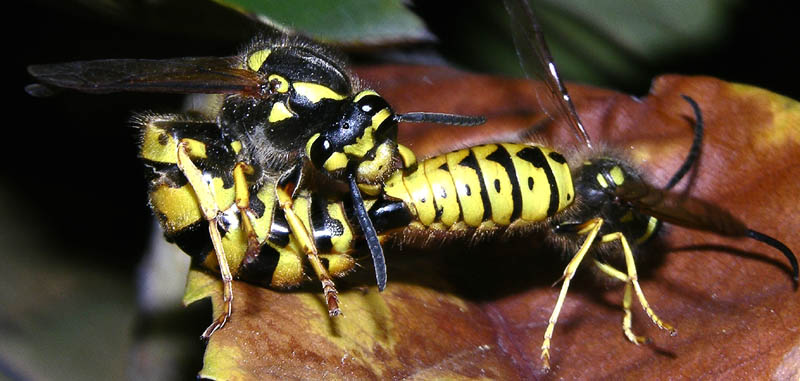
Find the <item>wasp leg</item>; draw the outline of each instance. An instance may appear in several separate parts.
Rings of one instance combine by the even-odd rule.
[[[550,318],[544,335],[544,339],[541,348],[542,352],[541,357],[544,369],[549,371],[550,347],[550,343],[557,320],[568,290],[570,282],[586,254],[591,247],[599,231],[603,224],[602,218],[595,218],[588,221],[580,226],[579,234],[588,234],[584,242],[565,269],[562,277],[563,282],[558,299]]]
[[[293,202],[292,196],[296,183],[279,181],[276,185],[275,190],[279,204],[284,213],[291,232],[303,249],[317,277],[321,282],[328,310],[330,316],[337,316],[341,314],[338,299],[338,292],[331,277],[319,258],[317,249],[313,239],[308,230],[300,219],[294,212],[292,208]]]
[[[189,153],[189,143],[182,140],[177,146],[177,165],[186,177],[197,197],[198,202],[204,216],[208,222],[210,236],[217,259],[223,284],[223,294],[224,312],[204,331],[202,337],[207,339],[217,330],[223,327],[232,314],[233,293],[232,276],[222,244],[222,240],[217,225],[217,218],[219,211],[211,186],[203,180],[202,172],[192,163]]]
[[[629,277],[624,273],[607,264],[595,260],[594,263],[604,273],[625,283],[625,289],[623,301],[623,305],[624,315],[622,325],[625,336],[632,342],[638,345],[646,342],[647,338],[640,336],[634,334],[632,330],[632,315],[631,308],[633,296],[632,288],[632,284]]]
[[[646,313],[659,328],[669,331],[671,335],[675,335],[677,332],[673,327],[660,319],[651,308],[644,295],[638,281],[638,277],[632,252],[627,241],[627,240],[621,232],[617,232],[613,233],[607,234],[601,238],[602,242],[610,242],[615,240],[619,240],[622,246],[625,257],[628,274],[627,275],[628,281],[633,287],[641,305]]]
[[[245,254],[245,258],[251,258],[256,256],[259,250],[259,244],[257,235],[251,221],[252,211],[250,208],[250,199],[249,186],[247,182],[246,175],[253,173],[253,168],[245,163],[241,162],[234,167],[233,175],[235,194],[235,202],[240,212],[241,218],[248,242]]]

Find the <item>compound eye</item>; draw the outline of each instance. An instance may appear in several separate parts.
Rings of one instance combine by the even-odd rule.
[[[376,105],[376,101],[380,99],[379,97],[375,96],[366,96],[358,101],[356,104],[357,109],[364,113],[370,115],[374,114],[377,110]]]
[[[333,152],[332,145],[328,139],[322,136],[318,133],[316,134],[309,140],[307,148],[307,155],[315,165],[319,165],[323,163],[330,157]]]
[[[376,114],[381,110],[389,107],[388,103],[379,95],[373,91],[369,90],[358,94],[355,99],[355,105],[357,110],[371,116]]]
[[[306,146],[306,154],[312,163],[317,168],[323,168],[326,170],[331,172],[345,168],[348,162],[346,155],[336,151],[333,143],[325,137],[318,133],[309,139]]]

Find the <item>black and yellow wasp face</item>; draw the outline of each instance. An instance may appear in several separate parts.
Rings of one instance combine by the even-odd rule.
[[[333,122],[338,118],[341,108],[350,103],[352,85],[349,73],[345,71],[344,66],[318,47],[301,40],[289,40],[269,41],[256,40],[238,59],[242,69],[251,73],[257,82],[257,91],[254,95],[236,94],[227,96],[221,108],[219,122],[223,129],[235,139],[248,142],[245,146],[245,154],[257,158],[264,166],[278,170],[285,169],[300,155],[307,139],[315,133],[332,128]]]
[[[243,153],[264,169],[282,171],[292,166],[306,154],[317,169],[333,172],[345,167],[350,158],[358,159],[374,148],[376,140],[386,135],[371,127],[373,116],[380,112],[386,130],[396,133],[395,116],[388,104],[376,92],[370,92],[365,105],[365,92],[354,93],[353,81],[341,57],[321,46],[300,38],[287,38],[280,40],[257,40],[239,56],[241,68],[252,73],[258,82],[258,91],[255,95],[237,94],[227,96],[222,105],[219,117],[220,127],[234,139],[243,142]],[[357,139],[360,143],[355,153],[344,153],[345,147],[355,144]],[[306,147],[317,141],[313,154]],[[372,109],[365,111],[368,105],[373,105]],[[321,133],[325,139],[316,139]]]

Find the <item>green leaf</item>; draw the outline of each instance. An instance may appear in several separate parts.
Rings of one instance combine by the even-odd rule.
[[[737,1],[699,2],[689,0],[620,2],[613,0],[568,0],[540,2],[535,10],[547,36],[549,44],[563,74],[576,81],[603,84],[611,79],[616,82],[624,82],[626,78],[612,78],[616,76],[649,79],[647,68],[653,66],[666,57],[674,56],[676,52],[702,49],[724,37]]]
[[[328,43],[369,45],[390,43],[428,41],[433,39],[421,20],[404,6],[401,0],[344,0],[338,1],[316,0],[285,1],[275,0],[214,0],[218,3],[254,17],[267,24],[282,30],[296,30],[301,31],[317,39]]]

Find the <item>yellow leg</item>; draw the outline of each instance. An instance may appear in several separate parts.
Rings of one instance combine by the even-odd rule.
[[[217,258],[219,263],[221,277],[223,284],[223,304],[224,312],[219,316],[215,320],[204,332],[201,337],[208,339],[216,331],[224,326],[232,314],[233,293],[232,282],[232,277],[222,245],[220,234],[215,219],[209,222],[209,231]]]
[[[209,225],[209,233],[218,262],[223,285],[223,296],[224,312],[204,331],[202,337],[207,339],[217,330],[223,327],[232,314],[233,291],[232,284],[232,277],[222,243],[216,220],[219,212],[213,193],[213,188],[203,180],[202,173],[192,162],[188,151],[188,144],[182,141],[177,148],[177,164],[195,192],[200,207]]]
[[[624,315],[622,325],[625,336],[632,342],[638,345],[648,341],[645,337],[635,335],[632,330],[632,317],[631,308],[633,295],[632,290],[632,286],[628,276],[624,273],[604,263],[594,260],[595,265],[606,274],[625,283],[625,291],[623,301],[623,305]]]
[[[549,370],[549,362],[550,356],[549,351],[550,347],[550,343],[557,320],[568,290],[570,282],[586,254],[589,250],[603,224],[602,218],[595,218],[583,224],[580,233],[584,233],[588,231],[587,236],[584,242],[565,269],[562,277],[563,282],[557,302],[549,320],[549,323],[546,329],[542,346],[541,358],[543,361],[543,366],[545,370]]]
[[[248,243],[247,249],[245,255],[247,257],[252,257],[256,255],[259,249],[259,244],[257,235],[250,219],[251,213],[249,195],[249,186],[246,179],[246,174],[253,174],[253,168],[244,163],[240,162],[235,165],[233,173],[235,196],[235,202],[240,212],[241,220],[247,237]]]
[[[309,262],[322,285],[325,298],[328,310],[330,316],[337,316],[341,314],[338,299],[338,292],[333,281],[321,261],[318,255],[318,251],[310,234],[301,220],[294,212],[292,208],[293,203],[291,195],[292,193],[289,189],[285,189],[277,184],[275,189],[278,201],[280,206],[284,212],[287,222],[292,233],[307,255]]]
[[[627,241],[627,240],[621,232],[616,232],[605,235],[601,238],[602,242],[610,242],[616,240],[620,241],[624,253],[628,272],[627,277],[629,282],[633,287],[641,305],[647,314],[651,319],[659,328],[670,331],[670,335],[675,335],[677,332],[672,326],[662,321],[654,312],[649,305],[642,291],[638,281],[638,277],[632,252]]]

